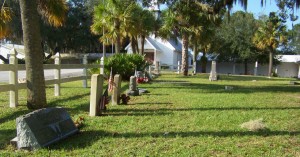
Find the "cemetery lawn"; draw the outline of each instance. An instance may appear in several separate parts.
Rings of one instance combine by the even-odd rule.
[[[169,73],[161,75],[150,84],[139,84],[139,87],[148,89],[150,93],[131,98],[129,105],[110,106],[103,116],[93,118],[88,116],[89,108],[89,88],[82,88],[82,81],[62,84],[61,97],[54,97],[52,85],[47,88],[48,107],[65,107],[74,120],[80,116],[85,118],[84,123],[79,133],[75,135],[43,149],[31,152],[23,150],[14,150],[9,141],[16,136],[15,117],[31,112],[25,107],[26,95],[24,90],[20,91],[20,106],[15,109],[9,108],[8,93],[0,93],[0,156],[132,156],[300,156],[300,85],[289,85],[289,81],[296,79],[282,78],[272,78],[244,76],[233,76],[221,75],[220,80],[215,82],[209,82],[207,74],[185,77]],[[268,129],[262,131],[252,132],[240,127],[242,123],[262,118]],[[123,82],[123,92],[128,88],[128,82]],[[225,86],[232,86],[233,90],[228,91],[224,90]]]

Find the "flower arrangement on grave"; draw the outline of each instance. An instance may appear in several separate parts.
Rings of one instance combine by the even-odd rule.
[[[84,118],[80,116],[80,117],[77,118],[74,123],[75,125],[78,129],[82,127],[84,122]]]
[[[130,96],[126,95],[127,94],[122,94],[120,97],[120,98],[122,102],[122,104],[127,105],[130,99]]]

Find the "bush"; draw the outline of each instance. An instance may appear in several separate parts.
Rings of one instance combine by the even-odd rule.
[[[129,80],[130,76],[133,76],[136,68],[137,71],[144,71],[145,68],[150,65],[147,61],[144,60],[144,56],[137,54],[116,54],[112,56],[107,58],[105,61],[104,66],[105,72],[108,76],[112,67],[112,69],[113,75],[118,74],[120,74],[121,75],[123,80]],[[99,68],[95,69],[91,69],[90,72],[93,73],[99,73]],[[101,63],[100,62],[98,59],[97,64]]]

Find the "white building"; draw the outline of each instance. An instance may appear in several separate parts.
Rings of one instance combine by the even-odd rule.
[[[3,64],[4,62],[4,60],[8,60],[10,56],[11,51],[14,49],[17,51],[17,58],[22,59],[26,58],[25,57],[24,51],[24,47],[23,45],[7,44],[1,44],[0,47],[0,64]]]
[[[295,77],[300,78],[300,55],[277,55],[276,57],[280,62],[280,64],[274,66],[274,72],[280,77]],[[242,63],[222,62],[217,62],[217,72],[221,74],[243,75],[245,70],[245,65]],[[268,63],[262,64],[258,63],[257,66],[257,72],[256,74],[259,76],[267,76],[268,74]],[[248,63],[247,66],[247,73],[250,75],[254,75],[255,73],[255,63]],[[206,71],[206,72],[210,72],[211,66],[211,61],[209,60],[207,64]],[[197,69],[196,71],[200,73],[201,69],[200,65],[197,65]]]
[[[155,38],[154,35],[150,35],[152,36],[146,38],[144,46],[144,49],[145,59],[154,63],[157,61],[159,61],[161,65],[167,65],[173,67],[177,66],[179,60],[181,63],[182,53],[182,44],[181,40],[177,39],[165,40],[158,37]],[[133,53],[131,43],[124,49],[127,50],[128,55]],[[192,63],[191,58],[192,60],[192,55],[190,51],[189,50],[188,64],[191,65]],[[138,43],[139,51],[141,51],[141,43],[139,38]]]

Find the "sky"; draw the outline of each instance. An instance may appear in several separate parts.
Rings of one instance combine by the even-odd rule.
[[[267,1],[266,5],[262,7],[261,4],[261,0],[248,0],[247,10],[245,11],[253,13],[256,18],[260,15],[265,14],[265,15],[269,15],[270,12],[275,12],[279,11],[278,6],[277,8],[275,0],[267,0]],[[240,10],[244,11],[244,9],[238,4],[233,6],[232,12],[236,12],[236,11]],[[292,29],[292,23],[288,18],[288,22],[287,20],[286,24],[288,28],[288,29]],[[295,8],[295,15],[300,16],[300,7],[299,10],[296,10]],[[294,21],[294,25],[300,23],[300,22],[299,18],[297,21]]]

